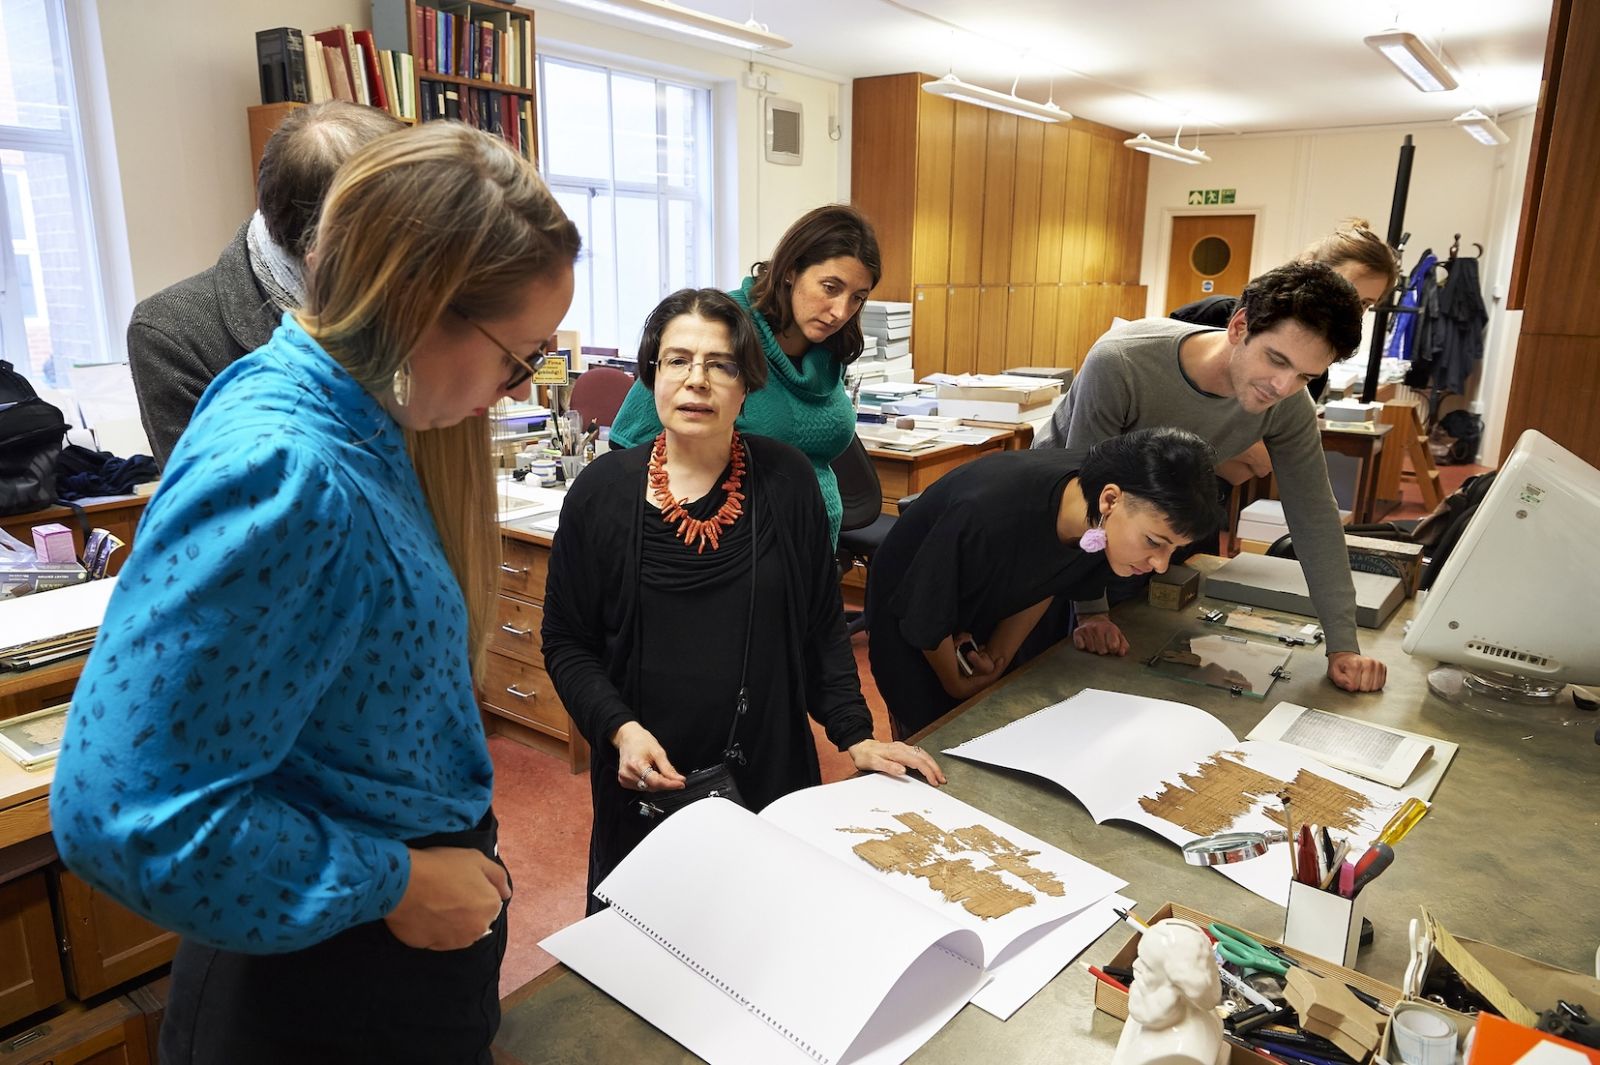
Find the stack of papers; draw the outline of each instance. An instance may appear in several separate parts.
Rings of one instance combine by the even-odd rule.
[[[88,651],[103,619],[108,602],[116,583],[115,578],[105,578],[43,592],[0,600],[0,669],[26,669],[47,664]]]

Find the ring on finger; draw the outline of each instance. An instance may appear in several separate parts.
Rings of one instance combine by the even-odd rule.
[[[641,776],[636,785],[637,789],[643,791],[648,790],[648,785],[645,779]]]

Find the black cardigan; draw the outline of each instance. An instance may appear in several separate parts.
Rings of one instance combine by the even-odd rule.
[[[650,444],[604,454],[585,469],[567,493],[550,557],[541,636],[546,669],[568,713],[592,746],[591,769],[614,773],[617,760],[610,738],[623,723],[635,720],[631,670],[639,583],[638,574],[647,467]],[[841,599],[820,490],[808,459],[796,449],[777,440],[746,434],[751,456],[749,479],[753,507],[762,507],[761,520],[776,531],[788,579],[789,631],[804,634],[800,646],[791,650],[802,659],[791,675],[804,677],[802,690],[791,693],[790,706],[807,708],[840,751],[872,736],[872,719],[864,701],[844,623]]]

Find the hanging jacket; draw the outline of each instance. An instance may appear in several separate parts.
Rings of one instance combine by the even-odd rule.
[[[1464,394],[1467,380],[1483,357],[1487,311],[1482,298],[1479,261],[1476,257],[1458,257],[1450,262],[1448,280],[1439,292],[1437,321],[1431,336],[1431,351],[1433,364],[1432,387],[1449,393]]]
[[[1434,268],[1439,261],[1429,248],[1425,250],[1409,276],[1398,303],[1403,308],[1417,308],[1414,313],[1403,312],[1396,314],[1386,355],[1409,360],[1414,358],[1416,353],[1429,351],[1428,345],[1418,343],[1418,339],[1425,339],[1424,316],[1430,313],[1429,305],[1433,294],[1435,274]]]

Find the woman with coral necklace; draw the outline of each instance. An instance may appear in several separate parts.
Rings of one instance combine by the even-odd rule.
[[[591,745],[593,815],[589,891],[660,821],[666,793],[683,791],[688,774],[726,764],[745,804],[753,810],[821,779],[807,712],[859,769],[902,775],[911,767],[936,784],[944,781],[934,760],[915,748],[875,740],[845,631],[826,515],[816,477],[804,454],[777,440],[737,432],[733,426],[747,395],[766,384],[768,366],[753,324],[733,298],[715,290],[683,290],[667,298],[646,320],[639,352],[641,383],[651,391],[662,429],[652,440],[601,456],[568,491],[550,561],[542,636],[545,663],[559,697]]]

